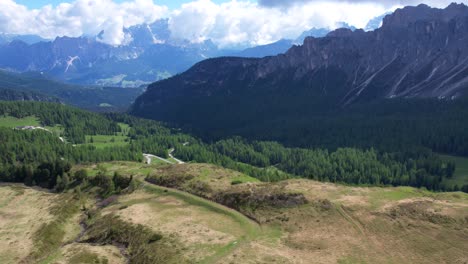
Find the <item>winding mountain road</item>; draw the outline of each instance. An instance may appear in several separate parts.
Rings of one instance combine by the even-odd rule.
[[[169,164],[180,164],[184,164],[185,162],[174,157],[172,153],[175,151],[175,148],[172,148],[168,150],[168,157],[175,161],[175,163],[174,162],[152,154],[147,154],[143,153],[144,158],[145,156],[146,162],[147,164],[151,164],[151,159],[154,158],[158,159]],[[186,142],[181,145],[186,146],[189,144],[189,143],[190,142]]]
[[[143,154],[144,158],[145,156],[146,162],[147,164],[151,164],[152,158],[154,158],[160,160],[169,164],[174,164],[174,163],[168,160],[155,155],[149,154]]]
[[[186,163],[174,157],[172,154],[175,150],[173,147],[172,149],[170,149],[168,154],[170,158],[171,158],[176,161],[177,164],[182,164]]]

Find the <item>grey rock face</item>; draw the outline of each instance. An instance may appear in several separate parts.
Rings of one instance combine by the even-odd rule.
[[[223,96],[228,96],[241,89],[250,89],[259,94],[292,89],[307,91],[313,91],[314,96],[334,96],[336,104],[345,105],[364,100],[401,97],[406,98],[444,98],[453,99],[466,94],[468,90],[468,7],[462,4],[453,4],[445,9],[436,9],[423,5],[403,8],[385,17],[381,28],[368,32],[361,30],[338,29],[321,38],[307,37],[302,46],[294,46],[285,53],[277,56],[260,59],[220,58],[201,62],[183,74],[171,79],[153,84],[137,102],[147,105],[153,105],[152,99],[158,98],[158,102],[177,103],[170,101],[178,96],[195,97],[203,97],[218,93]]]

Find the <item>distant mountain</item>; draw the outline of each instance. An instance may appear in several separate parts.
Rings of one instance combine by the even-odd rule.
[[[162,44],[170,42],[171,38],[171,33],[169,29],[168,19],[162,19],[150,24],[145,24],[133,26],[125,30],[125,33],[129,34],[133,38],[129,45],[137,47],[146,47],[150,46],[154,44]]]
[[[26,73],[20,74],[3,71],[0,71],[0,98],[4,98],[10,100],[18,100],[49,101],[59,101],[82,108],[93,110],[118,110],[122,111],[129,107],[136,97],[143,92],[143,88],[137,88],[131,89],[123,88],[99,87],[72,85],[52,80],[40,74],[34,73]]]
[[[297,45],[302,45],[305,39],[305,38],[310,37],[318,38],[325,37],[326,35],[332,31],[332,29],[328,28],[313,28],[309,30],[302,33],[297,39],[292,42]],[[339,22],[336,24],[336,28],[345,28],[349,29],[353,31],[357,29],[356,27],[352,26],[345,22]]]
[[[326,36],[331,30],[330,29],[322,28],[313,28],[309,30],[302,33],[294,42],[294,44],[296,44],[300,45],[303,43],[305,38],[309,37],[313,37],[318,38]]]
[[[189,40],[174,38],[171,33],[168,19],[162,19],[150,24],[138,25],[123,29],[128,39],[125,44],[116,47],[102,43],[103,31],[96,36],[76,37],[59,37],[52,41],[46,40],[36,36],[28,35],[23,36],[7,34],[0,34],[0,68],[17,72],[41,72],[61,81],[84,85],[112,86],[125,87],[137,87],[170,77],[188,69],[196,63],[208,58],[223,56],[258,57],[272,56],[286,52],[294,44],[302,44],[305,37],[309,36],[320,37],[324,36],[331,30],[327,29],[312,29],[303,33],[296,41],[282,40],[269,44],[238,51],[220,49],[210,40],[200,43],[194,43]],[[354,28],[341,21],[337,27]]]
[[[375,30],[376,29],[382,26],[383,20],[387,15],[392,14],[390,13],[386,13],[382,15],[374,18],[369,21],[364,29],[367,31]]]
[[[435,98],[452,100],[468,94],[468,6],[453,4],[445,9],[437,9],[422,5],[400,9],[385,17],[381,28],[368,32],[361,30],[338,29],[321,38],[308,37],[302,46],[294,46],[284,54],[260,59],[227,57],[203,61],[184,73],[169,79],[152,84],[145,93],[136,100],[132,112],[137,115],[194,127],[208,125],[215,131],[216,127],[221,130],[226,123],[231,127],[252,127],[264,123],[277,119],[308,123],[308,114],[332,111],[354,105],[395,98]]]
[[[0,33],[0,44],[4,44],[9,43],[13,41],[21,41],[27,44],[34,44],[40,42],[44,42],[49,41],[36,35],[24,35],[8,34]]]
[[[232,53],[231,56],[251,58],[260,58],[268,56],[274,56],[285,52],[290,48],[292,47],[294,41],[283,39],[276,42],[270,44],[257,46],[255,47],[246,49],[242,51]]]
[[[207,58],[218,56],[222,53],[210,40],[202,43],[192,43],[188,40],[172,39],[169,29],[167,20],[159,20],[153,23],[136,26],[125,29],[125,33],[129,35],[131,40],[129,44],[116,47],[108,45],[100,41],[103,32],[95,37],[81,37],[77,38],[65,37],[60,37],[52,41],[29,44],[22,38],[0,43],[0,68],[21,72],[33,71],[46,73],[60,80],[79,84],[109,86],[136,87],[169,77],[187,69],[197,62]]]

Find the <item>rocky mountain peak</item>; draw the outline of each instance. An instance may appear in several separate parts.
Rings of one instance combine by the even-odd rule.
[[[216,108],[211,109],[206,105],[223,105],[227,102],[235,102],[248,99],[250,103],[245,107],[256,112],[260,101],[265,113],[278,111],[278,104],[284,101],[295,103],[281,106],[281,112],[295,113],[304,108],[316,107],[322,109],[343,107],[362,102],[395,98],[436,98],[453,100],[468,94],[468,8],[464,5],[452,5],[445,9],[430,8],[426,4],[413,7],[407,7],[385,17],[383,26],[375,31],[364,32],[363,30],[338,29],[321,38],[306,37],[303,45],[293,47],[284,54],[260,59],[218,58],[199,63],[186,72],[169,79],[152,84],[145,93],[135,102],[134,110],[147,116],[170,122],[181,119],[178,116],[193,115],[197,123],[201,121],[195,117],[217,112]],[[205,114],[190,112],[199,108],[209,109]],[[236,112],[233,108],[227,112]]]
[[[398,9],[392,14],[386,16],[383,21],[383,27],[406,27],[409,25],[418,21],[442,21],[447,22],[455,18],[455,17],[466,16],[468,11],[468,7],[462,3],[462,4],[453,3],[444,9],[432,8],[427,5],[423,4],[416,6],[410,6]]]

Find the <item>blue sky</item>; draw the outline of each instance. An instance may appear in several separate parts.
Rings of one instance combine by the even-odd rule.
[[[45,5],[51,4],[55,6],[56,5],[65,2],[72,2],[72,0],[67,0],[69,1],[63,0],[16,0],[15,2],[26,6],[30,8],[39,8]],[[174,9],[180,7],[182,3],[191,2],[188,0],[154,0],[154,3],[157,4],[165,5],[172,9]],[[226,1],[220,0],[212,0],[212,2],[217,3],[227,2]],[[123,2],[126,0],[114,0],[114,2]]]

